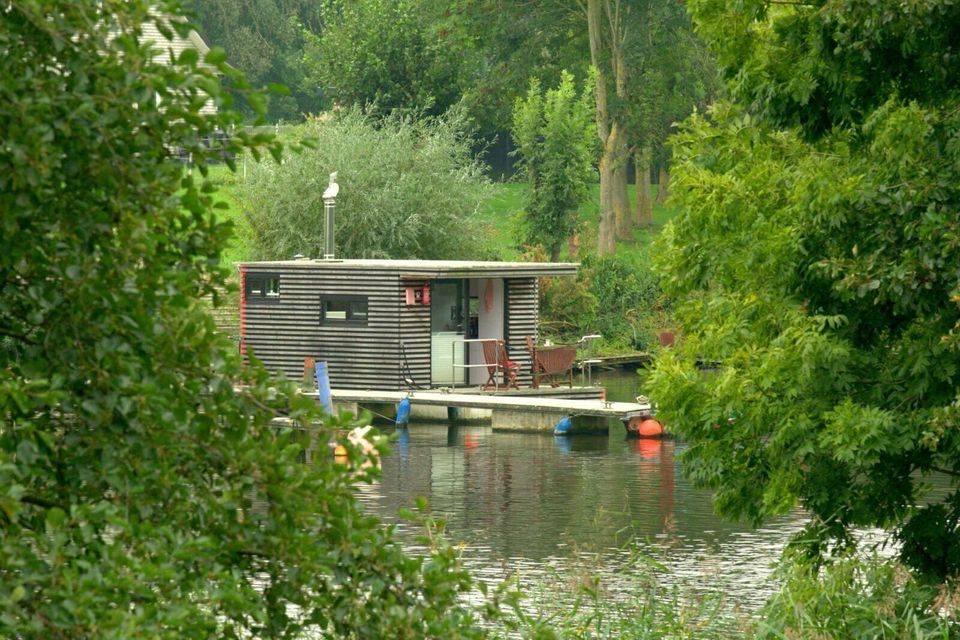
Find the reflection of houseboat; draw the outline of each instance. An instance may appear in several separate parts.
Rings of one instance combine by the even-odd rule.
[[[270,369],[296,379],[302,374],[305,357],[328,361],[331,387],[342,389],[404,390],[411,385],[424,388],[457,385],[482,385],[488,378],[482,346],[476,339],[504,339],[509,358],[520,365],[519,381],[523,387],[531,383],[530,357],[526,347],[526,336],[538,334],[538,276],[575,276],[577,263],[533,263],[391,260],[325,260],[301,259],[285,261],[241,263],[241,348],[246,356],[252,353]]]

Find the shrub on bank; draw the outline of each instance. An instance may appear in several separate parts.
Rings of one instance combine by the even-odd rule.
[[[755,637],[759,640],[771,640],[779,638],[847,638],[851,639],[900,638],[924,639],[958,637],[957,615],[960,610],[960,597],[955,586],[923,584],[903,565],[892,559],[873,556],[859,558],[847,554],[820,566],[807,562],[784,561],[780,567],[781,589],[758,615],[755,625]]]
[[[454,115],[419,120],[409,117],[393,116],[377,120],[354,108],[310,120],[285,134],[293,141],[311,141],[311,148],[285,155],[281,163],[269,160],[254,166],[242,187],[240,196],[251,230],[252,259],[287,259],[297,254],[313,257],[321,256],[324,242],[324,204],[322,198],[330,173],[337,171],[340,190],[336,203],[336,256],[348,258],[434,259],[475,258],[481,254],[480,232],[475,213],[490,194],[490,185],[483,173],[483,165],[475,158],[461,120]]]
[[[664,304],[658,278],[653,272],[645,255],[630,257],[612,255],[603,257],[589,256],[583,259],[581,269],[575,281],[567,279],[546,279],[541,286],[542,315],[541,320],[544,334],[561,342],[570,343],[576,341],[580,336],[597,333],[603,335],[603,349],[610,352],[644,350],[651,350],[656,343],[656,336],[664,323]]]

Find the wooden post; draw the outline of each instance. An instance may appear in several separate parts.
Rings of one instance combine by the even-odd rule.
[[[304,360],[302,388],[305,392],[312,391],[315,389],[315,364],[316,360],[315,357],[305,357]]]

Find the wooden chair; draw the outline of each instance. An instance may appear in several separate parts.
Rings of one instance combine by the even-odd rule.
[[[530,357],[532,378],[532,382],[531,386],[535,389],[539,387],[539,379],[541,368],[538,363],[536,352],[536,341],[534,335],[527,335],[525,338],[527,351]]]
[[[541,381],[547,382],[553,387],[559,386],[561,380],[566,379],[569,387],[573,387],[573,366],[576,356],[576,347],[561,345],[537,348],[533,336],[527,335],[526,340],[527,349],[531,358],[531,369],[533,377],[532,388],[538,388]]]
[[[516,381],[520,365],[508,358],[506,347],[503,340],[484,340],[482,343],[484,358],[488,373],[488,379],[483,388],[488,389],[492,386],[497,387],[496,375],[502,371],[504,378],[504,385],[507,389],[511,388],[519,388]]]

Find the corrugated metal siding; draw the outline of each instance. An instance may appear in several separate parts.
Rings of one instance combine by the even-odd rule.
[[[277,304],[246,302],[244,316],[245,346],[272,371],[281,371],[291,378],[301,379],[304,358],[311,357],[327,361],[331,384],[333,388],[398,390],[401,384],[399,338],[399,317],[402,294],[396,273],[331,273],[313,269],[261,269],[249,264],[245,269],[248,278],[257,274],[277,274],[280,278],[280,295]],[[368,319],[366,324],[320,324],[320,297],[324,295],[366,295],[368,302]]]
[[[526,348],[525,339],[527,335],[537,336],[539,302],[538,297],[538,278],[511,278],[505,279],[506,310],[505,328],[504,332],[510,358],[521,365],[518,380],[519,386],[529,386],[532,382],[531,360]]]
[[[305,261],[301,260],[292,260],[261,262],[256,265],[265,268],[280,268],[293,265],[299,267],[305,264],[313,264],[326,270],[340,270],[349,272],[396,270],[402,279],[415,280],[434,279],[519,278],[537,276],[576,276],[579,263],[548,263],[440,260],[343,259],[330,262],[322,260]]]

